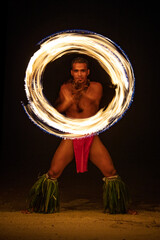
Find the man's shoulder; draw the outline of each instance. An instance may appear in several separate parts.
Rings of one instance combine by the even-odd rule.
[[[63,91],[64,89],[68,89],[71,88],[71,83],[67,82],[63,84],[62,83],[60,90]]]
[[[91,81],[90,84],[91,88],[97,90],[98,91],[102,91],[103,88],[101,83],[99,82]]]
[[[101,98],[103,93],[103,88],[101,83],[97,82],[90,82],[90,91],[89,91],[91,94],[93,96],[97,99]]]

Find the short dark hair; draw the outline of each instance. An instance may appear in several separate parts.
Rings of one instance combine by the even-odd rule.
[[[89,67],[88,59],[87,61],[85,58],[79,57],[77,57],[73,59],[71,63],[71,68],[73,68],[73,64],[76,63],[85,63],[87,66],[88,69]]]

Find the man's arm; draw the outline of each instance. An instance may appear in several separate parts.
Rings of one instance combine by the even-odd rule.
[[[63,84],[61,87],[58,99],[57,100],[55,105],[56,105],[55,107],[58,112],[63,113],[68,109],[73,102],[73,98],[71,94],[66,85],[67,84]]]
[[[103,93],[103,88],[101,84],[102,83],[95,82],[93,85],[92,98],[93,96],[95,108],[98,112],[100,103]]]

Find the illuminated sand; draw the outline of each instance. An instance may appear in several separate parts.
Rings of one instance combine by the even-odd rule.
[[[71,210],[64,209],[61,213],[51,214],[28,214],[26,215],[19,212],[1,212],[0,217],[0,227],[1,239],[14,240],[21,240],[19,239],[30,240],[28,239],[37,240],[39,239],[44,240],[50,240],[52,239],[57,240],[66,239],[70,240],[74,239],[79,240],[83,239],[86,240],[107,240],[105,239],[114,240],[155,240],[159,239],[160,233],[160,211],[139,211],[139,215],[134,216],[130,215],[111,215],[102,213],[101,210],[97,209],[93,210],[89,209],[90,210],[83,209],[84,205],[89,207],[87,201],[79,199],[74,202],[75,209],[77,205],[81,204],[81,210]],[[73,209],[73,202],[66,205],[71,205]]]
[[[0,202],[0,239],[13,240],[62,240],[66,239],[71,240],[130,240],[158,240],[160,235],[160,204],[154,204],[138,203],[135,208],[138,212],[138,215],[119,214],[115,215],[105,214],[103,212],[103,206],[101,196],[101,187],[96,186],[93,190],[88,187],[82,186],[79,184],[74,187],[69,184],[63,184],[61,187],[62,196],[61,203],[61,212],[54,214],[22,214],[20,209],[24,209],[25,203],[25,196],[28,190],[29,186],[22,181],[20,183],[12,184],[12,188],[8,187],[6,191],[1,191]]]

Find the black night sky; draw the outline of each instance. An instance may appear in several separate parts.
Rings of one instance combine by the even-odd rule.
[[[22,107],[21,102],[26,102],[24,87],[24,77],[28,62],[35,51],[39,49],[38,42],[44,38],[56,32],[69,29],[86,29],[103,35],[109,38],[118,44],[124,50],[131,62],[134,70],[136,82],[134,100],[130,108],[122,119],[108,130],[100,134],[100,137],[109,151],[118,172],[130,188],[134,201],[159,201],[159,191],[160,177],[159,170],[160,166],[159,147],[159,74],[159,43],[158,39],[159,35],[159,19],[157,11],[158,5],[152,1],[152,5],[147,1],[143,2],[129,1],[90,1],[51,1],[47,0],[42,3],[41,1],[15,1],[9,0],[7,7],[6,18],[4,19],[5,37],[5,46],[3,50],[5,53],[5,78],[1,80],[4,88],[3,93],[3,102],[2,155],[1,174],[3,186],[2,191],[6,188],[15,188],[15,195],[20,190],[23,196],[36,179],[39,173],[42,174],[48,170],[53,155],[60,141],[57,137],[48,134],[42,131],[29,120]],[[75,192],[75,194],[83,196],[84,192],[89,195],[99,194],[102,186],[102,175],[96,167],[89,163],[89,172],[77,175],[74,160],[64,171],[60,179],[63,188],[71,189],[75,190],[77,186],[81,185],[79,193]],[[70,62],[63,58],[57,62],[53,63],[47,67],[44,76],[44,91],[49,100],[54,100],[61,82],[68,77],[67,73]],[[98,73],[91,69],[93,79],[104,74]],[[70,194],[75,195],[68,191],[64,197],[69,198]]]

